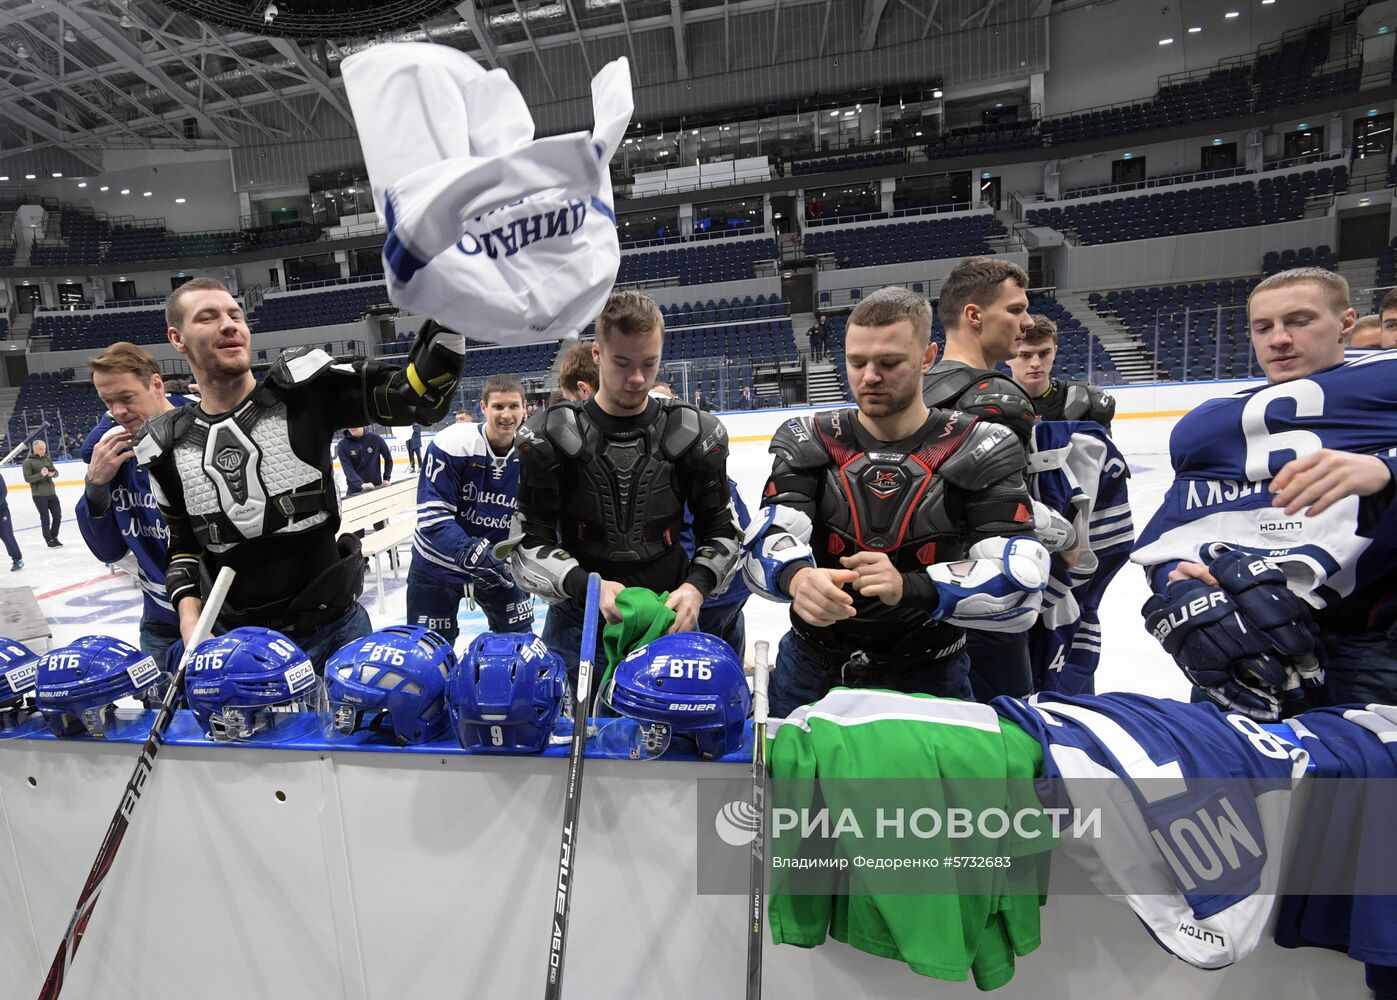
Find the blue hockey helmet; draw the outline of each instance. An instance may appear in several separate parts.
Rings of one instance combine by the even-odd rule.
[[[20,707],[35,687],[39,656],[18,641],[0,637],[0,711]]]
[[[448,678],[446,699],[452,725],[463,748],[503,753],[532,753],[542,751],[548,744],[566,692],[566,668],[561,658],[532,633],[485,633],[476,637]]]
[[[190,656],[184,689],[190,707],[208,737],[217,742],[263,739],[272,731],[293,720],[291,713],[324,712],[324,687],[305,652],[283,633],[260,627],[240,627],[201,643]]]
[[[446,733],[449,721],[444,699],[447,675],[457,661],[449,643],[436,632],[419,625],[391,626],[348,644],[331,656],[326,664],[326,685],[332,716],[331,731],[349,734],[361,728],[390,731],[402,746],[435,740]]]
[[[151,696],[166,677],[153,658],[128,643],[109,636],[88,636],[46,654],[39,659],[34,683],[36,706],[55,735],[63,736],[75,731],[79,723],[91,736],[104,738],[115,701],[127,697]]]
[[[740,662],[730,646],[713,636],[696,632],[681,632],[660,637],[627,655],[619,664],[601,699],[622,719],[622,724],[608,723],[599,735],[600,746],[611,753],[622,752],[633,758],[652,758],[664,753],[675,735],[693,741],[700,756],[716,758],[740,749],[745,739],[746,721],[751,711],[751,695]]]

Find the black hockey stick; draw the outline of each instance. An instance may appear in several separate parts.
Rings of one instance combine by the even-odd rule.
[[[601,577],[592,572],[588,578],[582,632],[572,741],[570,749],[559,863],[554,900],[553,924],[550,939],[545,1000],[562,1000],[563,969],[576,857],[576,844],[586,737],[592,699],[591,684],[598,626]]]
[[[84,935],[104,883],[126,834],[133,814],[153,770],[155,760],[173,715],[173,707],[182,688],[187,667],[194,651],[209,635],[235,575],[231,568],[225,567],[218,574],[178,666],[159,706],[149,734],[81,892],[75,909],[39,994],[39,1000],[57,1000],[62,990],[67,972]]]
[[[766,755],[766,737],[768,710],[767,685],[769,643],[762,640],[755,643],[756,659],[753,676],[753,726],[754,744],[752,770],[753,784],[754,833],[749,872],[749,910],[747,1000],[760,1000],[762,992],[764,890],[766,862],[765,839]]]

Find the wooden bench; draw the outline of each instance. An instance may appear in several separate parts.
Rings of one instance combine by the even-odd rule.
[[[387,552],[394,579],[400,579],[400,563],[396,549],[411,542],[415,531],[417,516],[417,478],[414,474],[341,500],[341,532],[363,531],[362,547],[365,557],[374,559],[379,612],[385,608],[382,557]]]

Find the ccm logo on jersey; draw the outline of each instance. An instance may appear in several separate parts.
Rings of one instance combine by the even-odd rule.
[[[1153,634],[1157,640],[1162,642],[1173,630],[1195,617],[1206,612],[1217,605],[1228,601],[1225,592],[1219,590],[1195,598],[1177,612],[1168,616],[1154,627]]]

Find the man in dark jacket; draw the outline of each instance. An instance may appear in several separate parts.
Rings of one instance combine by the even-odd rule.
[[[57,539],[62,517],[61,510],[53,480],[56,476],[56,468],[49,455],[46,441],[40,437],[31,445],[31,455],[22,463],[22,471],[26,482],[30,484],[33,502],[38,510],[43,537],[48,547],[60,547],[62,543]]]
[[[337,445],[337,453],[347,484],[347,497],[384,485],[391,479],[393,458],[384,438],[361,427],[350,427]]]

